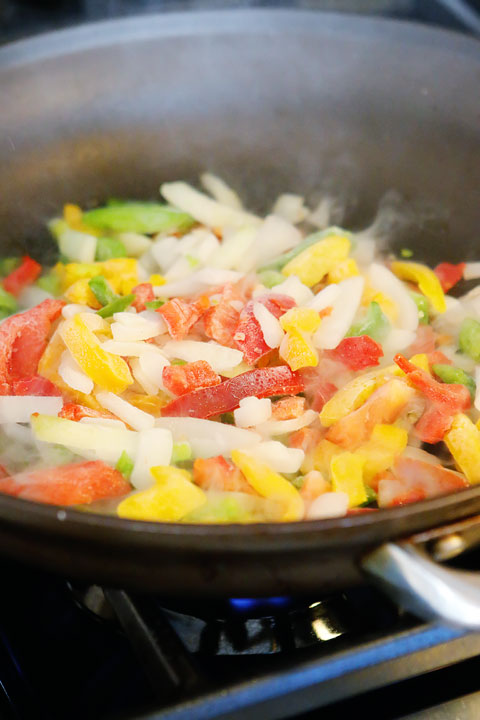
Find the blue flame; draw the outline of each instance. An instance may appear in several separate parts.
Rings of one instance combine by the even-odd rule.
[[[259,608],[276,608],[283,607],[289,604],[291,598],[284,596],[276,596],[278,597],[260,598],[233,598],[229,600],[231,607],[235,610],[242,612],[253,610]]]

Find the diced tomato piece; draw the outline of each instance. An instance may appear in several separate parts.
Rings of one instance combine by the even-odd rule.
[[[49,379],[37,375],[18,379],[14,379],[11,383],[10,387],[12,395],[23,396],[27,395],[36,396],[62,396],[60,391]]]
[[[162,316],[166,323],[169,334],[174,340],[179,340],[185,337],[201,316],[204,311],[199,303],[189,303],[177,298],[173,298],[155,311]]]
[[[132,304],[135,309],[139,312],[146,310],[146,302],[150,302],[155,300],[154,292],[151,283],[146,282],[140,284],[133,288],[132,293],[136,296]]]
[[[233,338],[239,322],[240,312],[238,305],[243,302],[242,297],[235,287],[230,284],[225,286],[220,301],[215,305],[207,310],[203,317],[205,333],[208,337],[227,347],[236,347]]]
[[[357,371],[369,367],[378,365],[380,359],[384,354],[381,345],[366,334],[361,336],[344,338],[334,350],[328,351],[328,356],[332,357],[340,361],[352,371]]]
[[[205,490],[236,492],[240,492],[257,495],[256,491],[252,487],[248,482],[241,471],[228,461],[222,455],[205,459],[199,457],[194,461],[193,470],[193,477],[196,484]]]
[[[407,348],[406,353],[411,356],[418,354],[428,354],[434,352],[435,348],[436,333],[430,325],[420,324],[417,329],[416,333],[416,337],[412,344]]]
[[[34,283],[41,273],[42,267],[40,264],[27,255],[23,257],[20,266],[17,268],[4,278],[3,283],[3,288],[17,298],[26,287]]]
[[[0,381],[8,382],[15,378],[32,376],[36,374],[38,363],[46,346],[52,323],[60,314],[65,302],[58,300],[45,300],[37,306],[23,313],[7,318],[0,327]]]
[[[305,398],[296,396],[288,396],[272,402],[272,418],[279,421],[293,419],[301,416],[305,411]]]
[[[434,268],[434,272],[437,276],[444,292],[447,292],[463,278],[463,274],[466,264],[463,262],[455,265],[455,264],[444,262],[439,264]]]
[[[464,385],[452,383],[450,384],[437,382],[431,375],[412,364],[402,354],[397,354],[394,359],[396,363],[408,376],[409,381],[431,402],[416,425],[416,432],[422,441],[433,444],[440,441],[450,427],[454,415],[469,408],[471,404],[471,398],[468,390]]]
[[[195,362],[186,364],[181,366],[166,366],[163,370],[162,378],[166,389],[178,396],[183,395],[197,389],[211,387],[221,383],[221,378],[205,360],[200,360]]]
[[[218,385],[193,391],[177,398],[162,409],[162,416],[184,416],[206,418],[238,408],[240,400],[246,397],[254,395],[259,398],[285,394],[296,394],[302,391],[304,386],[301,377],[297,372],[293,372],[287,365],[271,367],[252,370],[225,381]]]
[[[243,352],[245,361],[249,364],[253,365],[264,355],[272,350],[265,342],[261,327],[254,314],[254,303],[258,302],[264,305],[277,319],[295,305],[295,301],[291,297],[273,293],[260,296],[248,302],[243,309],[240,315],[239,321],[235,331],[234,338],[235,345]]]
[[[108,411],[104,410],[100,411],[77,403],[70,402],[64,404],[57,416],[74,421],[80,421],[83,417],[91,418],[118,419],[117,417]]]
[[[126,494],[132,489],[121,473],[101,461],[92,461],[66,465],[19,474],[4,480],[0,480],[0,491],[21,498],[49,504],[68,505],[87,504],[100,499],[118,497]]]
[[[357,448],[360,444],[368,439],[375,425],[393,423],[399,416],[415,393],[403,380],[394,379],[387,382],[373,393],[362,406],[347,415],[330,427],[326,435],[327,439],[349,450]]]
[[[381,507],[392,507],[419,501],[423,499],[457,491],[468,486],[467,480],[460,475],[437,465],[407,457],[399,457],[393,467],[393,472],[386,472],[379,481],[378,490],[378,502]]]

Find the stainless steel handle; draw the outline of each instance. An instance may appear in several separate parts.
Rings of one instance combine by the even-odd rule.
[[[416,544],[417,537],[406,541],[396,543],[392,542],[387,543],[374,550],[362,559],[362,567],[376,584],[398,603],[415,614],[427,620],[440,620],[453,626],[471,630],[480,630],[480,573],[462,571],[443,566],[433,560],[426,551],[424,546]],[[462,541],[462,536],[457,532],[442,537],[444,543],[448,538],[452,547]],[[423,541],[432,539],[422,536]],[[451,555],[459,553],[453,551]]]

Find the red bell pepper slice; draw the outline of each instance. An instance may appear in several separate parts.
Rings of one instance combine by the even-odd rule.
[[[252,487],[248,482],[241,471],[228,461],[222,455],[205,459],[199,457],[194,461],[193,470],[193,475],[194,483],[206,490],[230,492],[239,492],[257,495],[256,491]]]
[[[48,379],[38,375],[18,379],[14,379],[10,384],[10,394],[18,396],[24,396],[28,395],[33,396],[61,396],[60,390]]]
[[[469,391],[464,385],[453,383],[441,383],[437,381],[427,373],[411,363],[402,354],[397,354],[394,359],[395,363],[407,374],[409,381],[431,402],[416,425],[416,432],[422,441],[433,444],[442,440],[450,426],[454,415],[469,408],[471,404],[471,399]]]
[[[34,283],[41,273],[42,267],[40,264],[27,255],[23,257],[20,266],[18,267],[3,279],[3,288],[17,298],[26,287]]]
[[[381,507],[392,507],[407,504],[428,498],[457,491],[469,486],[467,480],[458,474],[438,465],[406,457],[399,457],[393,467],[393,472],[387,472],[382,475],[378,487],[378,502]]]
[[[24,473],[0,480],[0,492],[26,499],[49,504],[68,505],[87,504],[97,500],[122,496],[130,492],[131,487],[120,472],[101,461],[92,461],[66,465]]]
[[[456,265],[448,262],[444,262],[439,264],[434,268],[434,272],[437,276],[444,292],[447,292],[463,278],[463,274],[466,264],[463,262]]]
[[[282,366],[269,367],[252,370],[227,380],[216,386],[193,391],[174,400],[162,409],[162,416],[185,416],[201,418],[206,418],[236,409],[241,399],[251,396],[262,398],[277,395],[292,395],[303,391],[304,385],[300,374],[291,370],[287,365]]]
[[[218,304],[211,307],[204,313],[203,320],[205,333],[208,337],[225,346],[230,347],[235,347],[235,343],[233,339],[240,317],[239,303],[243,303],[243,299],[238,289],[230,284],[225,286]]]
[[[65,302],[60,300],[49,300],[44,301],[37,306],[23,313],[12,316],[6,319],[0,327],[0,382],[9,382],[15,378],[30,377],[36,374],[39,361],[46,347],[52,324],[60,314]]]
[[[156,310],[166,322],[168,331],[171,337],[176,340],[180,340],[188,334],[190,330],[206,309],[198,302],[189,303],[177,298],[173,298]]]
[[[155,300],[154,292],[151,283],[145,282],[147,283],[142,283],[133,288],[132,293],[136,296],[131,305],[139,312],[146,310],[146,302],[151,302]]]
[[[265,342],[261,327],[254,314],[254,303],[258,302],[264,305],[277,319],[295,305],[295,301],[291,297],[284,295],[272,293],[257,297],[246,304],[240,315],[239,321],[234,334],[234,340],[236,347],[243,352],[245,362],[251,365],[255,364],[259,359],[271,351],[271,349]]]
[[[78,404],[76,403],[70,402],[64,404],[57,417],[59,417],[78,422],[84,417],[92,418],[119,419],[114,415],[106,410],[101,411]]]
[[[362,336],[348,337],[344,338],[334,350],[328,351],[328,356],[340,361],[350,369],[356,371],[369,367],[378,365],[381,357],[384,355],[381,345],[367,335],[360,335]]]
[[[221,383],[221,378],[211,367],[208,362],[201,360],[180,366],[166,366],[163,371],[162,375],[163,383],[166,389],[175,395],[180,396],[198,389],[210,387],[217,385]]]

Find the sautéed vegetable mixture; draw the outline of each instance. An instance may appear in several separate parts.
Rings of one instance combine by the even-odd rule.
[[[203,175],[204,193],[182,182],[165,183],[160,190],[167,204],[113,201],[89,211],[70,204],[48,225],[59,246],[59,260],[53,268],[43,267],[29,256],[0,260],[0,388],[0,491],[21,498],[143,520],[194,523],[239,523],[319,519],[387,508],[462,489],[480,480],[480,290],[473,290],[458,300],[446,294],[459,280],[480,277],[480,263],[441,263],[432,269],[415,261],[407,249],[399,259],[380,255],[368,230],[356,235],[336,226],[323,227],[324,212],[309,210],[300,195],[281,195],[265,219],[246,211],[236,193],[215,175]]]

